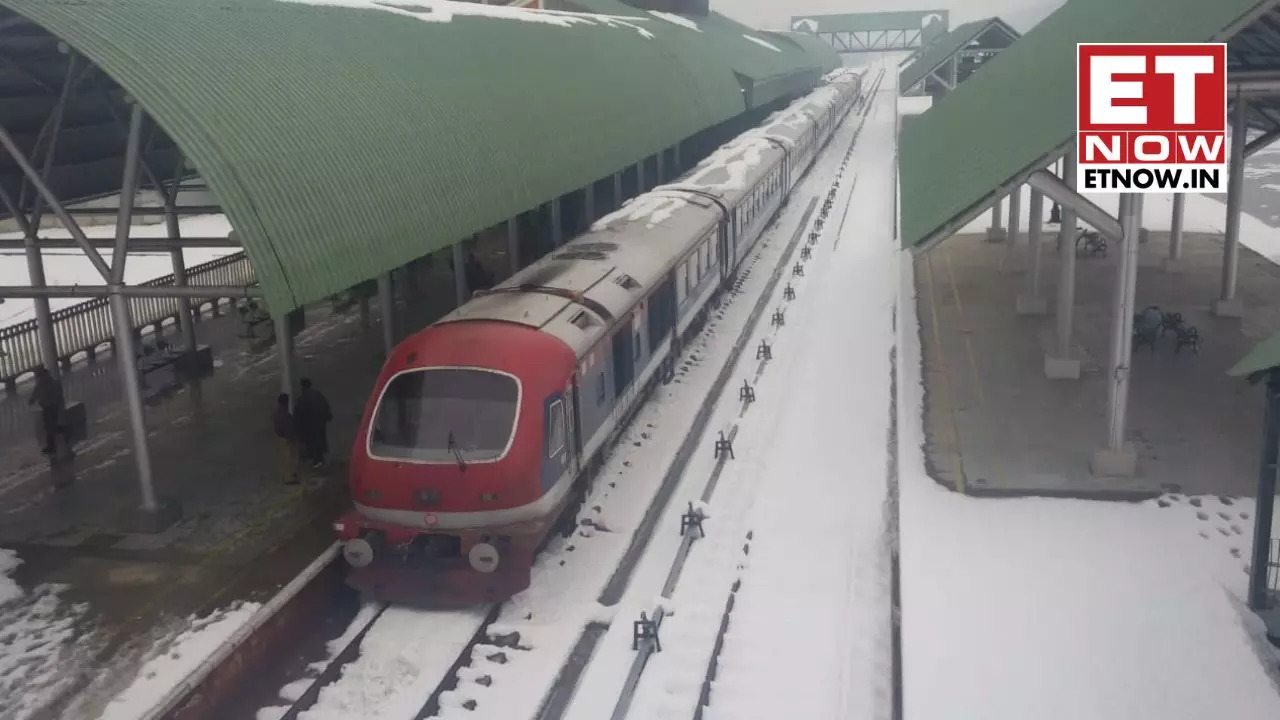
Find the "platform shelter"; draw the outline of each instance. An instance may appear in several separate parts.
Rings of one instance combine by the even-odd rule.
[[[1044,375],[1061,383],[1080,378],[1080,360],[1072,355],[1077,220],[1121,246],[1112,307],[1112,341],[1108,363],[1107,442],[1093,453],[1090,469],[1097,476],[1123,477],[1135,474],[1138,456],[1126,433],[1133,338],[1138,249],[1145,232],[1141,225],[1142,194],[1123,195],[1118,216],[1106,212],[1074,189],[1076,42],[1228,42],[1231,136],[1242,139],[1251,129],[1262,134],[1252,142],[1232,142],[1220,290],[1211,305],[1217,317],[1240,317],[1245,310],[1237,293],[1241,199],[1245,158],[1277,137],[1280,121],[1274,110],[1280,75],[1280,4],[1275,0],[1229,0],[1208,4],[1193,0],[1074,0],[1054,12],[948,96],[947,101],[921,115],[905,119],[901,139],[902,243],[916,253],[925,253],[1008,196],[1012,207],[1007,242],[1012,256],[1020,234],[1018,204],[1023,184],[1031,186],[1033,208],[1049,197],[1063,207],[1056,313],[1056,342],[1044,358]],[[1250,602],[1256,609],[1264,605],[1269,534],[1275,485],[1275,471],[1264,467],[1259,485]],[[1031,242],[1025,294],[1018,299],[1020,313],[1044,313],[1049,303],[1040,286],[1040,242]],[[1182,202],[1174,202],[1169,262],[1180,259]],[[1028,236],[1040,236],[1040,211],[1032,210]],[[1265,456],[1275,458],[1276,434],[1270,430]],[[1060,176],[1051,170],[1058,158],[1065,158]],[[1252,369],[1263,369],[1269,363],[1257,361]]]

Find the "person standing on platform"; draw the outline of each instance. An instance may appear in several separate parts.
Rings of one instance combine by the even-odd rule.
[[[294,415],[299,437],[303,450],[303,459],[311,463],[313,467],[318,468],[324,465],[328,451],[327,432],[327,425],[333,418],[329,404],[324,395],[314,388],[310,379],[304,377],[300,382],[301,391],[297,402],[294,407]]]
[[[281,471],[286,485],[294,485],[299,483],[297,468],[298,464],[297,453],[298,448],[296,423],[289,407],[290,401],[288,394],[282,393],[277,396],[277,403],[273,416],[273,429],[278,440],[281,462]]]
[[[62,424],[62,416],[65,405],[63,390],[59,381],[43,366],[35,371],[35,384],[27,405],[38,405],[40,409],[44,439],[43,453],[52,457],[57,457],[57,438],[60,434],[70,446],[70,436],[68,430]]]

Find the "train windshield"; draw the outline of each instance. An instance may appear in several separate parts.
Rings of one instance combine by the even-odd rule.
[[[514,432],[520,387],[512,376],[487,370],[456,368],[431,368],[400,373],[388,384],[380,398],[369,439],[370,454],[376,457],[445,463],[464,463],[499,459],[506,451]]]

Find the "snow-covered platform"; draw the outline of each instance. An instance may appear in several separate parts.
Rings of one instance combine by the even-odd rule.
[[[218,365],[213,376],[147,410],[157,494],[180,504],[183,518],[160,535],[129,535],[125,518],[138,503],[139,492],[129,447],[127,414],[115,386],[118,374],[109,359],[92,368],[77,368],[68,383],[72,399],[94,399],[91,438],[77,449],[73,483],[59,490],[29,431],[24,444],[6,442],[0,467],[0,546],[21,560],[16,568],[0,566],[23,590],[15,599],[12,584],[0,577],[0,627],[15,628],[24,640],[0,643],[0,706],[21,708],[18,718],[45,706],[69,717],[129,718],[128,704],[150,700],[165,678],[151,678],[152,691],[135,687],[124,700],[103,709],[106,702],[136,682],[149,683],[138,668],[182,633],[208,625],[198,651],[207,655],[263,602],[332,544],[331,519],[347,504],[345,457],[382,355],[379,328],[363,329],[357,310],[335,315],[328,305],[309,309],[307,327],[295,340],[299,376],[310,376],[333,405],[335,420],[330,429],[331,467],[305,475],[302,485],[284,486],[270,415],[280,386],[274,348],[239,337],[235,319],[207,320],[197,327],[203,341],[215,345]],[[400,310],[401,327],[420,327],[453,305],[449,268],[436,267],[439,277],[421,278],[419,302]],[[204,657],[189,647],[165,662],[189,670]]]
[[[1214,317],[1209,307],[1218,294],[1223,243],[1216,229],[1211,220],[1223,207],[1206,197],[1189,197],[1182,261],[1167,270],[1168,232],[1158,229],[1166,198],[1148,203],[1149,242],[1142,244],[1136,308],[1157,305],[1166,312],[1180,312],[1203,338],[1199,353],[1176,349],[1173,334],[1134,351],[1128,436],[1139,454],[1138,476],[1132,479],[1098,478],[1090,474],[1090,457],[1106,440],[1107,361],[1111,330],[1110,309],[1119,255],[1077,257],[1074,354],[1081,362],[1080,380],[1046,380],[1043,362],[1055,343],[1054,307],[1058,269],[1055,224],[1044,227],[1042,296],[1049,298],[1048,314],[1019,315],[1016,304],[1027,283],[1025,229],[1015,261],[1007,260],[1005,243],[986,243],[980,234],[960,234],[946,241],[915,264],[927,389],[926,433],[931,472],[939,481],[972,494],[1062,496],[1119,499],[1151,498],[1163,489],[1194,494],[1253,495],[1261,440],[1262,392],[1227,374],[1227,370],[1256,344],[1280,329],[1280,306],[1273,300],[1280,267],[1242,246],[1238,295],[1245,303],[1244,320]],[[1246,236],[1270,230],[1246,216]]]

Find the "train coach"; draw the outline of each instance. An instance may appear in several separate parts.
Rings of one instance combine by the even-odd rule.
[[[385,362],[365,409],[351,454],[349,481],[354,508],[335,524],[349,568],[348,583],[372,597],[402,605],[439,606],[502,600],[528,586],[535,553],[555,531],[567,536],[575,532],[578,510],[607,448],[625,426],[653,384],[670,378],[684,341],[694,333],[714,298],[727,287],[779,208],[858,97],[860,76],[838,70],[817,90],[720,149],[676,181],[635,198],[578,237],[398,344]]]

